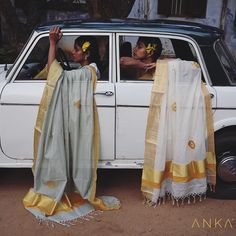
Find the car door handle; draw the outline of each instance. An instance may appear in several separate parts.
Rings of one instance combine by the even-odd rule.
[[[112,91],[103,91],[101,92],[97,92],[93,94],[95,95],[99,95],[112,96],[114,95],[114,92]]]
[[[211,99],[213,99],[215,95],[211,93],[210,94]]]

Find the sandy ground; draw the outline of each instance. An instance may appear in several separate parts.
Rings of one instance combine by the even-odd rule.
[[[208,198],[202,202],[197,202],[194,204],[187,204],[180,207],[174,206],[170,203],[156,207],[147,207],[142,204],[142,195],[140,191],[141,170],[99,170],[98,177],[98,195],[113,195],[119,198],[122,203],[122,208],[117,211],[105,212],[93,219],[84,223],[69,227],[57,225],[54,228],[45,224],[41,225],[38,222],[30,213],[23,208],[22,199],[25,194],[33,184],[33,180],[31,170],[27,169],[0,169],[0,236],[35,235],[33,236],[42,235],[49,236],[54,235],[61,236],[73,235],[88,236],[110,236],[123,235],[128,236],[167,235],[173,235],[177,236],[182,235],[225,235],[230,236],[236,235],[236,200],[220,200]]]

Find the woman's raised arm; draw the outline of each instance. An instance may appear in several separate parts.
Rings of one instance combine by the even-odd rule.
[[[56,52],[56,44],[61,38],[63,34],[61,33],[63,32],[61,32],[59,27],[54,27],[50,29],[49,36],[49,41],[50,45],[48,55],[48,70],[49,70],[52,63],[55,58]]]

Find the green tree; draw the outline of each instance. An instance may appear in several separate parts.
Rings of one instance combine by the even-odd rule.
[[[22,42],[25,40],[25,36],[26,30],[23,24],[19,22],[19,20],[16,14],[15,8],[13,6],[10,0],[0,0],[0,7],[1,5],[0,12],[1,19],[4,23],[5,30],[4,34],[5,34],[9,44],[12,45],[16,45],[20,42]]]
[[[0,18],[3,23],[4,21],[4,32],[1,33],[4,35],[5,41],[1,43],[4,44],[0,50],[0,63],[12,63],[14,59],[19,53],[22,47],[26,41],[30,34],[33,28],[39,23],[42,18],[43,13],[45,12],[45,8],[46,0],[33,0],[29,1],[25,0],[18,0],[17,2],[20,6],[25,15],[26,22],[22,23],[16,13],[16,8],[12,4],[11,0],[0,0]]]

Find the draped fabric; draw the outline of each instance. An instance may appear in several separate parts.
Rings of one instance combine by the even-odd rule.
[[[93,66],[86,66],[77,70],[67,71],[63,71],[55,60],[50,68],[47,82],[40,105],[35,128],[34,146],[35,144],[35,157],[33,169],[34,175],[34,186],[26,195],[23,200],[25,208],[35,215],[38,219],[48,220],[67,225],[71,221],[85,216],[97,209],[102,210],[108,210],[117,209],[121,206],[117,198],[104,196],[96,199],[96,173],[99,154],[99,126],[97,110],[93,95],[96,84],[96,72]]]
[[[148,203],[155,204],[165,201],[167,195],[172,198],[173,202],[178,204],[180,199],[183,201],[187,198],[189,200],[193,197],[195,202],[195,197],[205,195],[207,188],[207,182],[210,186],[214,186],[216,181],[213,122],[210,96],[205,86],[201,81],[201,69],[197,63],[188,61],[177,60],[158,60],[157,62],[152,91],[146,131],[145,145],[144,164],[141,189]]]

